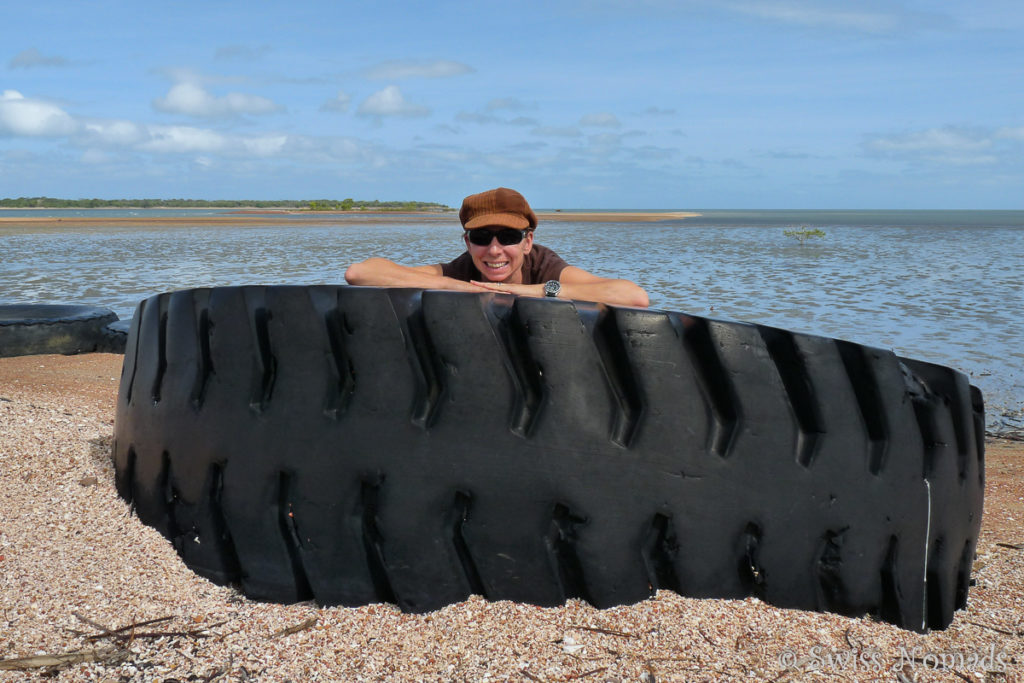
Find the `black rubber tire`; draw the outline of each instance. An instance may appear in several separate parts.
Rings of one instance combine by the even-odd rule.
[[[190,568],[219,583],[239,581],[250,598],[284,602],[314,598],[323,605],[393,602],[408,611],[428,611],[476,594],[550,606],[577,596],[601,608],[646,599],[659,587],[695,597],[737,598],[752,595],[782,607],[874,615],[908,629],[944,628],[964,605],[981,520],[983,487],[982,397],[961,373],[848,342],[668,312],[489,294],[334,286],[191,289],[157,296],[140,303],[130,333],[117,410],[114,451],[118,489],[144,521],[168,536]]]
[[[75,305],[5,304],[0,306],[0,357],[45,354],[73,354],[98,351],[123,353],[127,335],[109,326],[119,320],[114,312],[105,308]]]

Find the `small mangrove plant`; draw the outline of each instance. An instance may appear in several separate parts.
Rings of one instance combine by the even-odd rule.
[[[810,229],[803,225],[800,229],[788,229],[783,231],[784,235],[791,238],[797,239],[802,246],[807,240],[824,238],[826,234],[824,231],[818,228]]]

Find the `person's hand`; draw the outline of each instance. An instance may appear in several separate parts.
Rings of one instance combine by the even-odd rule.
[[[495,282],[469,281],[472,285],[491,291],[510,294],[520,296],[543,298],[545,295],[543,284],[531,285]]]

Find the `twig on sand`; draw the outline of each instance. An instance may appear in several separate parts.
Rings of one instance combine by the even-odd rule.
[[[109,629],[104,626],[77,612],[71,612],[83,622],[100,632],[90,636],[86,636],[86,640],[95,641],[105,638],[128,642],[142,638],[154,639],[159,638],[210,638],[209,630],[228,623],[222,622],[187,631],[135,631],[139,628],[172,621],[173,616],[162,616],[116,629]]]
[[[585,678],[594,674],[606,671],[609,667],[605,666],[603,667],[597,668],[571,677],[566,680],[576,680],[580,679]]]
[[[125,633],[103,634],[94,635],[88,637],[89,640],[94,641],[106,638],[112,638],[123,641],[129,641],[137,639],[156,639],[168,637],[184,637],[200,639],[212,637],[208,630],[227,623],[226,621],[216,623],[209,626],[186,631],[131,632]]]
[[[965,620],[966,622],[979,627],[1003,634],[1013,637],[1018,637],[1022,635],[1020,632],[1013,632],[997,627],[966,619]]]
[[[297,633],[310,628],[317,623],[317,617],[313,616],[297,624],[283,628],[269,636],[270,639],[278,638]]]
[[[71,612],[74,616],[84,623],[102,632],[97,635],[89,635],[88,639],[93,640],[108,637],[113,637],[136,628],[170,621],[173,617],[169,616],[138,622],[115,629],[110,629],[103,625],[85,616],[78,612]]]
[[[0,660],[0,670],[19,670],[23,671],[40,668],[58,669],[80,663],[93,662],[105,662],[125,657],[129,653],[126,649],[118,647],[101,649],[86,650],[63,653],[39,655],[22,658]]]
[[[209,637],[208,630],[227,622],[222,622],[198,629],[186,631],[136,632],[137,628],[169,621],[175,617],[170,616],[136,622],[116,629],[111,629],[77,612],[71,612],[75,617],[84,623],[100,631],[100,633],[86,636],[87,640],[93,642],[103,639],[112,639],[119,644],[110,647],[0,660],[0,670],[18,670],[47,669],[44,674],[53,674],[66,667],[82,663],[103,663],[120,661],[130,656],[130,651],[124,646],[139,638],[185,637],[200,638]]]
[[[100,631],[100,633],[86,636],[87,640],[94,641],[109,638],[116,640],[129,642],[136,639],[156,639],[166,637],[177,637],[206,638],[211,637],[209,630],[228,622],[224,621],[199,628],[185,631],[136,631],[137,628],[166,622],[172,620],[174,616],[169,616],[137,622],[115,629],[110,629],[77,612],[72,612],[78,619]]]
[[[524,668],[519,671],[522,675],[531,680],[540,683],[544,680],[540,678],[530,672],[528,668]]]
[[[634,638],[639,637],[635,634],[604,628],[572,624],[569,628],[580,630],[588,631],[596,633],[621,637]]]
[[[110,630],[106,627],[76,611],[72,611],[72,614],[80,621],[104,633],[110,633]]]
[[[704,640],[713,647],[717,647],[717,643],[713,640],[706,634],[702,628],[698,628],[697,630]]]

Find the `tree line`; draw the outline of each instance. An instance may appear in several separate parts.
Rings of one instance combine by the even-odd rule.
[[[0,198],[0,208],[160,208],[275,208],[320,211],[372,210],[432,211],[451,210],[446,205],[434,202],[362,200],[347,199],[283,200],[209,200],[187,199],[64,199],[45,197]]]

